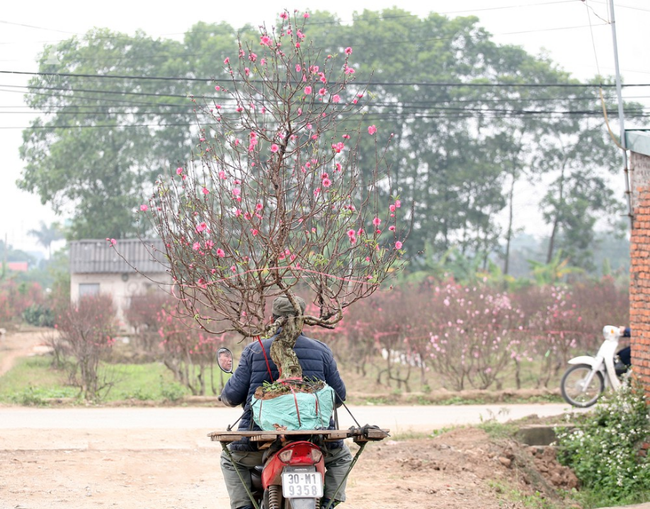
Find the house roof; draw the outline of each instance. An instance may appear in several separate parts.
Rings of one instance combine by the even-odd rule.
[[[643,129],[625,130],[626,147],[631,151],[648,156],[650,156],[650,130]]]
[[[27,272],[28,270],[28,262],[26,261],[11,261],[6,263],[7,269],[12,271],[21,272]]]
[[[114,247],[107,240],[90,239],[86,240],[74,241],[70,243],[70,273],[131,273],[135,272],[148,273],[162,273],[166,271],[165,256],[162,241],[158,239],[138,239],[118,240]]]

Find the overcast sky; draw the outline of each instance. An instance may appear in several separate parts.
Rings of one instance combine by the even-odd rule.
[[[58,220],[49,207],[41,205],[38,197],[18,190],[15,183],[24,167],[18,153],[22,140],[21,133],[32,117],[22,100],[28,77],[11,72],[37,72],[36,60],[44,45],[82,34],[97,26],[131,34],[139,28],[151,36],[178,39],[196,22],[227,22],[234,26],[271,24],[282,10],[305,9],[315,4],[307,2],[290,4],[275,0],[225,1],[221,0],[178,2],[139,0],[114,0],[110,2],[89,2],[85,0],[51,0],[5,1],[0,11],[0,154],[2,182],[0,186],[0,237],[17,249],[42,250],[26,232],[39,228],[40,221],[47,223]],[[516,44],[535,55],[545,52],[562,68],[581,80],[599,74],[614,75],[614,60],[609,0],[443,0],[330,0],[317,6],[339,16],[343,22],[351,21],[353,13],[367,9],[378,10],[396,5],[421,17],[433,11],[451,17],[475,15],[499,44]],[[620,69],[626,83],[650,83],[650,30],[650,0],[615,0],[615,13]],[[524,227],[526,219],[535,215],[535,201],[532,190],[518,205],[518,227]],[[649,103],[650,88],[635,87],[623,91],[626,99]],[[618,124],[612,127],[618,135]],[[622,173],[619,186],[623,189]]]

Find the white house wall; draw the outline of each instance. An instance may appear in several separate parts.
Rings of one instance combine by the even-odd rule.
[[[151,289],[160,291],[169,289],[170,276],[166,273],[150,274],[146,277],[137,273],[122,274],[106,273],[71,273],[71,301],[78,302],[80,294],[80,285],[87,284],[98,284],[100,293],[112,296],[117,318],[122,329],[127,330],[124,312],[130,306],[130,298],[135,295],[144,294]],[[161,282],[162,289],[152,281]]]

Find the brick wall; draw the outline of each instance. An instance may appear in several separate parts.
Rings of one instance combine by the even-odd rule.
[[[650,168],[650,157],[632,152],[631,165],[633,169],[632,178],[632,196],[634,220],[631,235],[630,300],[630,325],[632,332],[631,344],[632,352],[632,362],[635,372],[646,388],[646,393],[650,398],[650,172],[643,171]]]

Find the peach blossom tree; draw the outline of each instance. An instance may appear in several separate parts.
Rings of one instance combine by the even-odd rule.
[[[400,264],[413,213],[400,202],[385,154],[393,136],[363,120],[364,104],[370,97],[365,87],[356,85],[352,48],[342,45],[336,53],[324,54],[307,40],[304,15],[284,12],[273,28],[260,27],[259,39],[239,41],[239,52],[224,60],[221,74],[210,85],[209,98],[194,98],[199,136],[192,161],[178,167],[170,177],[160,178],[149,203],[140,208],[151,217],[165,247],[165,254],[177,297],[205,331],[216,334],[233,331],[249,338],[271,336],[281,329],[271,354],[284,379],[303,376],[292,348],[304,325],[332,328],[342,319],[344,309],[373,294]],[[270,320],[270,300],[284,294],[294,306],[296,317]],[[301,295],[315,304],[316,313],[304,314],[294,296]],[[368,147],[360,159],[360,146]]]

